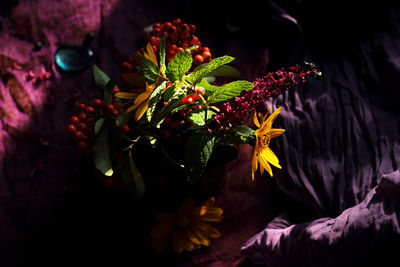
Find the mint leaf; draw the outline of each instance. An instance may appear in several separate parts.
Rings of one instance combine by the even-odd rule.
[[[217,141],[218,144],[240,144],[244,143],[247,144],[251,144],[255,142],[255,139],[254,130],[246,126],[239,125],[234,127],[230,129],[219,139]]]
[[[170,87],[168,87],[168,88],[165,92],[164,97],[164,101],[169,101],[169,98],[170,100],[173,96],[175,92],[176,83],[172,83],[174,84],[170,85]]]
[[[109,176],[113,175],[113,171],[110,157],[109,140],[109,129],[107,128],[103,128],[96,136],[93,147],[94,163],[96,168],[101,171],[104,175]]]
[[[94,129],[96,136],[99,133],[103,125],[106,118],[104,117],[102,118],[100,118],[95,122]]]
[[[182,98],[186,95],[187,91],[184,87],[178,87],[173,96],[171,97],[166,106],[165,106],[151,118],[151,125],[155,127],[155,126],[159,125],[168,114],[172,112],[173,109],[179,105]]]
[[[188,72],[191,67],[192,63],[192,58],[191,54],[183,51],[179,51],[177,55],[169,62],[166,72],[167,77],[173,82],[177,81],[178,80],[182,80],[182,78],[186,72]]]
[[[222,86],[217,90],[212,93],[208,98],[208,103],[213,104],[211,103],[216,103],[228,100],[239,95],[242,91],[248,91],[255,87],[254,86],[251,82],[240,80],[241,81],[236,81],[226,84]]]
[[[215,141],[215,136],[210,133],[201,131],[203,132],[196,132],[190,136],[186,144],[184,153],[184,157],[185,167],[187,171],[187,177],[189,182],[192,183],[200,178],[204,171],[211,156],[214,147]]]
[[[105,90],[107,84],[110,80],[109,76],[103,72],[100,68],[95,65],[93,67],[93,75],[96,87],[102,90]]]
[[[157,78],[161,77],[159,74],[159,69],[157,65],[150,60],[144,56],[142,58],[142,65],[137,67],[138,72],[142,74],[146,79],[148,79],[149,84],[154,84],[157,79]]]
[[[204,126],[206,123],[205,115],[205,111],[203,110],[198,111],[200,112],[194,112],[190,113],[188,118],[197,126]],[[216,113],[211,110],[207,110],[207,120],[211,119],[212,117],[212,116]]]
[[[239,78],[241,75],[241,73],[235,68],[231,66],[227,65],[221,65],[221,66],[208,73],[206,76],[225,77],[232,77]]]
[[[152,93],[149,99],[148,107],[146,111],[147,120],[150,122],[152,118],[154,112],[157,106],[157,105],[161,99],[161,98],[166,86],[166,81],[165,81],[157,87]]]
[[[130,118],[130,113],[132,112],[128,113],[125,111],[118,115],[118,117],[116,119],[116,126],[119,127],[123,125],[128,123]]]
[[[210,62],[205,64],[203,64],[196,68],[193,72],[193,80],[192,84],[196,84],[201,81],[202,78],[206,76],[211,72],[215,70],[221,66],[229,63],[234,60],[234,58],[229,56],[225,56],[221,57],[215,58]]]
[[[160,58],[160,70],[163,76],[165,76],[166,70],[165,60],[166,56],[165,45],[166,35],[164,34],[160,42],[160,50],[159,54]]]
[[[137,167],[131,154],[130,150],[128,156],[124,155],[122,165],[123,166],[121,172],[121,178],[124,183],[126,189],[129,191],[138,199],[142,198],[145,192],[145,186],[143,178]]]
[[[215,91],[219,89],[219,87],[217,86],[212,85],[208,83],[205,79],[203,79],[197,84],[195,85],[200,86],[204,88],[206,92],[205,91],[205,96],[207,96],[211,94]]]
[[[106,106],[112,103],[112,91],[115,86],[116,88],[116,84],[119,79],[120,78],[114,78],[110,80],[109,80],[104,89],[104,103]]]

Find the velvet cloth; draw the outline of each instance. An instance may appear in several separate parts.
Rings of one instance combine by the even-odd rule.
[[[391,247],[398,247],[398,175],[400,151],[399,138],[399,50],[399,12],[394,9],[369,9],[362,11],[318,6],[316,2],[288,3],[248,1],[239,5],[226,1],[172,1],[161,3],[153,1],[96,0],[92,1],[68,0],[57,1],[40,0],[36,1],[4,1],[0,3],[0,127],[0,266],[40,265],[44,266],[99,265],[117,266],[138,265],[217,266],[250,266],[254,264],[276,266],[295,265],[320,266],[339,263],[346,265],[377,261],[380,256],[393,257]],[[274,172],[274,178],[258,176],[251,182],[250,163],[253,148],[246,145],[239,146],[239,157],[226,165],[226,180],[215,205],[224,208],[224,220],[216,225],[222,236],[212,242],[210,247],[179,255],[155,255],[150,248],[149,231],[155,223],[151,212],[136,204],[131,196],[117,189],[107,189],[91,171],[91,162],[79,151],[65,130],[66,121],[75,111],[76,101],[88,101],[101,95],[94,89],[91,69],[75,74],[58,73],[52,59],[58,46],[64,43],[81,43],[87,33],[93,32],[95,37],[91,46],[96,56],[95,63],[111,76],[119,75],[122,61],[143,45],[142,29],[153,23],[170,20],[175,17],[196,24],[199,39],[210,48],[214,56],[231,55],[237,58],[232,64],[241,71],[244,79],[251,80],[267,72],[308,60],[314,62],[323,73],[323,79],[302,85],[267,103],[283,109],[275,124],[287,131],[270,145],[281,161],[282,170]],[[51,79],[37,84],[23,78],[30,70],[39,74],[43,68],[52,73]],[[39,41],[43,44],[42,50],[34,50],[34,44]],[[343,261],[350,256],[355,260]]]

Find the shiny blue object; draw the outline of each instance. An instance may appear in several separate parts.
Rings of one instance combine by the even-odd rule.
[[[58,69],[62,71],[69,72],[78,72],[83,70],[87,68],[92,64],[94,57],[93,51],[84,45],[63,45],[58,48],[55,54],[55,63]]]

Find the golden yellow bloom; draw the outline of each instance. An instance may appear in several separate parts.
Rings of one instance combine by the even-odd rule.
[[[162,213],[156,214],[156,218],[161,223],[152,230],[151,234],[153,238],[153,247],[157,252],[161,252],[166,248],[172,237],[172,244],[175,252],[180,253],[184,250],[191,251],[200,248],[202,245],[209,246],[211,238],[219,238],[220,234],[218,230],[211,226],[208,222],[218,222],[222,220],[223,209],[214,206],[215,200],[213,196],[198,207],[195,207],[195,201],[192,199],[187,200],[180,208],[177,214],[168,214]]]
[[[124,99],[134,99],[134,104],[125,111],[129,112],[137,108],[135,115],[135,120],[138,121],[143,115],[147,109],[148,107],[149,99],[151,95],[156,87],[156,85],[154,84],[148,85],[148,83],[146,83],[146,90],[143,92],[139,94],[140,93],[128,92],[119,92],[115,94],[116,97]],[[146,47],[146,51],[144,53],[144,57],[148,58],[151,61],[158,66],[158,63],[155,55],[151,45],[149,42]]]
[[[273,177],[272,170],[269,163],[280,169],[279,161],[273,151],[269,148],[269,144],[271,139],[279,136],[286,131],[283,129],[273,129],[272,124],[282,109],[280,108],[273,112],[267,119],[271,106],[266,114],[263,117],[260,113],[259,116],[262,122],[259,122],[256,112],[254,114],[253,120],[255,124],[258,128],[255,132],[256,139],[256,143],[255,148],[253,153],[252,164],[252,178],[254,181],[254,174],[257,169],[257,157],[260,167],[261,174],[263,174],[264,168]]]

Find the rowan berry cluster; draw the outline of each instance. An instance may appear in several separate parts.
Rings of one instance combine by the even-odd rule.
[[[99,99],[93,99],[91,104],[79,103],[77,106],[78,113],[74,115],[69,118],[69,122],[66,128],[67,132],[71,134],[72,137],[77,144],[77,146],[80,150],[85,152],[87,155],[91,155],[91,149],[94,139],[95,132],[94,131],[94,126],[97,120],[104,117],[109,116],[116,117],[120,114],[125,110],[117,101],[115,97],[114,98],[115,93],[119,92],[119,88],[113,88],[113,94],[112,103],[108,105],[105,105],[103,100]],[[129,132],[129,125],[122,125],[119,130],[123,133]]]
[[[170,62],[175,55],[180,51],[189,51],[192,55],[194,68],[204,63],[209,63],[212,59],[212,55],[208,47],[201,47],[201,42],[199,41],[198,37],[193,34],[196,30],[195,25],[191,24],[183,23],[181,19],[178,18],[173,20],[162,23],[157,23],[153,25],[153,28],[149,35],[148,40],[151,44],[154,52],[157,54],[160,48],[161,40],[164,34],[166,37],[165,50],[166,48],[166,61]],[[129,72],[134,71],[134,66],[138,65],[142,62],[137,62],[137,57],[133,56],[127,61],[123,62],[122,67],[125,72]],[[143,53],[144,49],[143,48],[138,51],[138,53]],[[194,47],[198,47],[194,49],[189,49],[190,47]]]

